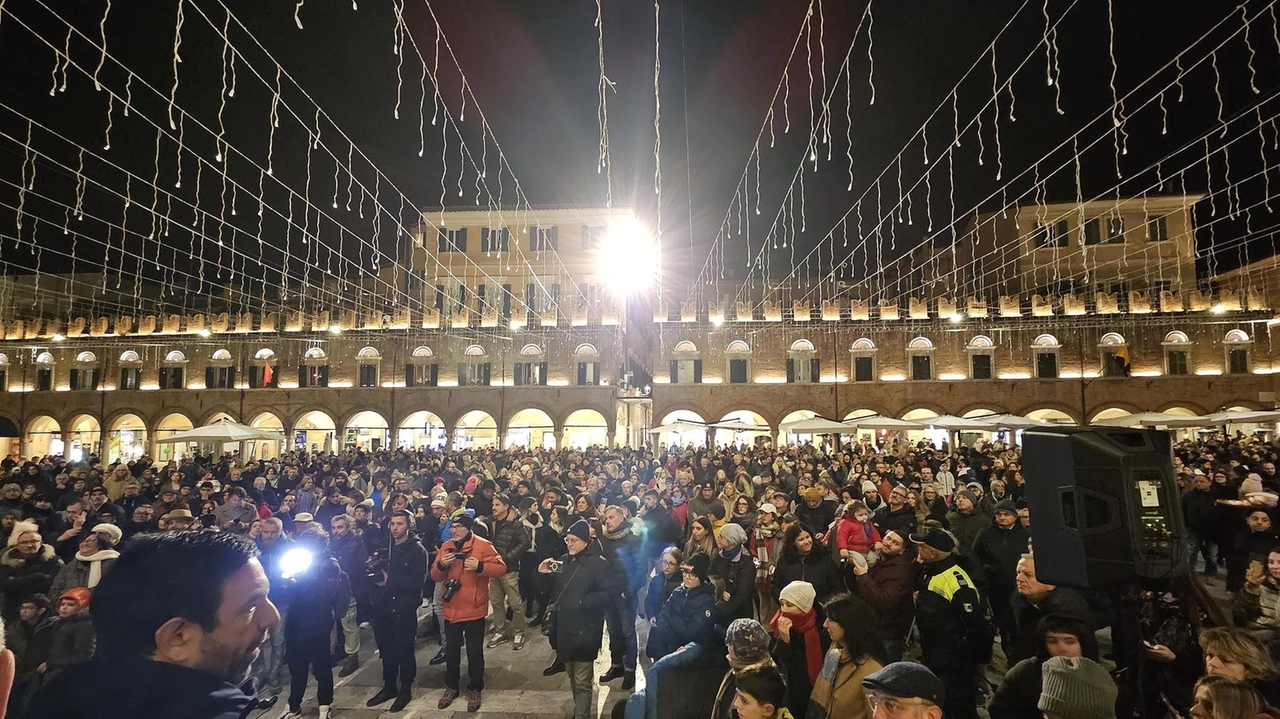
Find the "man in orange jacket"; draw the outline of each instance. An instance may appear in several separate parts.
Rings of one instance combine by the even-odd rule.
[[[453,518],[450,528],[451,539],[442,544],[430,572],[432,580],[443,584],[443,610],[446,623],[446,689],[438,704],[439,709],[444,710],[459,696],[460,667],[462,643],[466,642],[469,674],[467,697],[468,712],[476,712],[480,708],[484,669],[483,645],[486,615],[489,609],[489,579],[501,577],[507,572],[506,564],[489,541],[472,533],[474,518],[464,513]]]

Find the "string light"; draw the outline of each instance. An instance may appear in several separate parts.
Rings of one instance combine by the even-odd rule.
[[[599,75],[598,88],[598,121],[600,134],[597,172],[606,175],[606,207],[612,207],[612,190],[611,163],[609,151],[608,112],[607,92],[615,88],[615,83],[606,75],[604,55],[604,34],[602,0],[596,0],[596,12],[595,27],[597,31]]]
[[[179,83],[179,70],[178,65],[182,62],[180,52],[182,41],[182,30],[184,22],[184,0],[178,0],[175,28],[175,36],[172,54],[172,66],[173,82],[169,97],[168,116],[170,129],[176,129],[174,117],[174,108],[176,104],[176,95]]]
[[[868,46],[867,47],[867,54],[869,63],[868,78],[868,82],[870,89],[870,96],[869,105],[875,105],[876,89],[874,82],[873,29],[873,24],[874,20],[872,11],[873,0],[868,0],[867,13],[868,22],[867,33]]]

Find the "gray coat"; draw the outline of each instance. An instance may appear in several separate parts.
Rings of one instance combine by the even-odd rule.
[[[54,579],[49,594],[50,598],[55,602],[66,590],[77,587],[87,587],[92,563],[77,559],[73,559],[62,568]],[[102,560],[102,577],[106,576],[113,566],[118,555],[114,550],[101,550],[111,554],[110,558]]]

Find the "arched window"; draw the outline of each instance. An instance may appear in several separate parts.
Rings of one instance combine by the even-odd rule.
[[[798,339],[791,344],[789,350],[792,352],[807,352],[811,353],[815,351],[814,345],[808,339]]]
[[[970,379],[983,380],[995,378],[994,367],[994,342],[988,335],[975,335],[968,343],[966,348],[969,356],[970,374]]]
[[[78,353],[75,360],[76,366],[69,371],[69,382],[71,390],[94,390],[98,389],[99,369],[96,365],[97,361],[96,355],[91,352],[85,351]]]
[[[228,362],[232,361],[232,356],[228,350],[224,349],[218,349],[213,352],[212,356],[212,360],[220,362]]]
[[[915,337],[908,344],[907,349],[910,365],[910,379],[920,381],[933,379],[932,355],[935,348],[931,340],[925,337]]]
[[[77,363],[87,364],[96,363],[97,359],[95,354],[91,352],[85,351],[77,354],[76,359]]]
[[[298,388],[319,387],[327,387],[329,370],[326,351],[319,347],[311,347],[305,351],[303,359],[298,368]]]
[[[585,343],[578,346],[575,350],[574,354],[578,356],[597,356],[600,354],[593,344]]]
[[[487,351],[480,345],[470,345],[464,351],[464,355],[470,357],[483,357],[487,355]]]
[[[698,351],[696,346],[693,342],[686,340],[677,343],[674,348],[674,352],[679,353],[695,353]]]
[[[727,353],[741,353],[746,354],[751,352],[751,348],[745,341],[739,340],[734,340],[727,345],[726,350]]]
[[[0,392],[4,392],[8,391],[8,385],[7,381],[8,377],[8,371],[9,359],[6,354],[0,352]]]
[[[871,339],[864,337],[857,339],[851,344],[850,351],[852,355],[853,381],[858,382],[871,382],[875,380],[877,347]]]
[[[924,337],[916,337],[909,342],[908,347],[909,350],[933,350],[934,348],[932,341]]]
[[[326,358],[326,354],[322,348],[314,347],[306,350],[304,357],[309,360],[322,360]]]
[[[127,350],[120,355],[119,360],[122,363],[136,363],[141,361],[138,352],[131,350]]]
[[[1061,348],[1061,344],[1056,337],[1050,334],[1041,334],[1032,341],[1035,376],[1042,379],[1055,379],[1059,377],[1059,358],[1058,354]]]
[[[368,345],[357,352],[358,368],[358,387],[377,387],[381,354],[377,349]]]
[[[405,363],[405,387],[432,387],[437,386],[439,365],[434,362],[435,355],[428,346],[418,346],[412,351],[411,361]]]
[[[430,358],[435,356],[433,352],[428,346],[419,346],[413,350],[412,355],[415,358]]]
[[[187,361],[187,359],[183,352],[176,350],[167,353],[165,360],[168,363],[182,363]]]
[[[588,343],[578,345],[574,352],[575,358],[575,378],[577,386],[601,386],[599,353],[595,346]]]
[[[733,340],[726,346],[727,364],[727,372],[728,382],[732,384],[744,384],[750,382],[750,374],[751,348],[747,342],[740,340]]]
[[[543,355],[543,351],[537,344],[526,344],[520,351],[520,356],[525,357],[539,357]]]
[[[1223,341],[1226,352],[1226,364],[1228,374],[1247,374],[1251,372],[1251,354],[1250,347],[1252,340],[1246,332],[1240,329],[1234,329],[1227,332]]]
[[[372,359],[376,360],[381,358],[381,354],[375,347],[367,346],[358,351],[357,358],[364,359]]]
[[[1189,339],[1187,334],[1181,331],[1171,331],[1166,336],[1163,343],[1171,345],[1176,344],[1189,344]]]
[[[1127,344],[1125,339],[1122,335],[1112,332],[1103,335],[1099,344],[1103,346],[1114,347],[1123,346]]]
[[[50,352],[41,352],[36,356],[35,363],[43,365],[50,365],[54,363],[54,359]]]
[[[1165,349],[1164,353],[1165,361],[1165,372],[1169,375],[1190,375],[1190,341],[1188,335],[1181,331],[1170,331],[1162,343]]]
[[[9,359],[6,354],[0,352],[0,365],[6,365],[9,363]]]
[[[254,360],[267,361],[274,359],[276,355],[274,351],[268,348],[262,348],[255,353]]]
[[[466,347],[464,351],[464,361],[458,364],[458,386],[490,386],[490,363],[487,359],[487,352],[484,347],[477,344]]]

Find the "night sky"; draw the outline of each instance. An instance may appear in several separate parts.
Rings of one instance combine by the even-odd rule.
[[[176,1],[115,2],[104,26],[110,55],[99,75],[104,86],[123,94],[129,67],[134,110],[128,118],[114,105],[110,151],[104,151],[108,99],[72,65],[65,91],[49,95],[56,59],[67,39],[66,18],[89,38],[72,37],[70,61],[93,72],[105,0],[10,0],[0,17],[0,179],[0,258],[7,273],[33,272],[38,258],[41,271],[93,271],[104,258],[130,282],[141,266],[148,282],[179,282],[197,296],[221,282],[277,281],[286,249],[291,277],[316,282],[324,272],[353,276],[404,245],[391,216],[413,222],[413,206],[439,206],[442,168],[440,126],[430,126],[434,98],[427,94],[425,139],[419,138],[420,52],[432,62],[437,30],[425,1],[405,0],[402,17],[418,49],[405,41],[400,119],[392,117],[397,95],[394,3],[384,0],[307,0],[294,23],[295,3],[275,0],[186,0],[177,106],[186,110],[182,188],[168,122]],[[831,92],[831,156],[818,144],[819,170],[805,170],[805,203],[787,202],[797,264],[862,196],[867,229],[875,223],[875,179],[888,168],[880,187],[884,215],[899,202],[895,161],[901,151],[904,187],[914,186],[925,169],[918,129],[932,114],[926,133],[933,163],[931,208],[938,237],[949,243],[951,177],[957,213],[999,209],[1002,184],[1007,202],[1034,190],[1031,167],[1077,131],[1082,145],[1104,138],[1080,160],[1082,196],[1114,197],[1117,181],[1112,140],[1108,5],[1104,0],[884,0],[826,1],[812,21],[810,62],[804,36],[789,67],[791,133],[783,135],[783,103],[774,102],[776,147],[761,144],[759,197],[753,164],[749,175],[753,254],[760,247],[809,143],[809,68],[819,109],[823,69]],[[436,0],[430,4],[492,129],[489,137],[470,98],[460,125],[475,164],[487,152],[485,186],[503,178],[505,206],[517,200],[506,168],[500,170],[494,136],[532,205],[603,205],[606,183],[598,171],[596,4],[585,0]],[[700,272],[750,156],[809,5],[802,0],[664,0],[661,4],[662,234],[670,281]],[[1152,165],[1164,157],[1165,195],[1227,185],[1280,160],[1271,148],[1280,62],[1269,2],[1247,2],[1253,65],[1232,3],[1116,1],[1114,11],[1116,89],[1124,96],[1207,33],[1185,56],[1188,68],[1216,47],[1217,77],[1207,60],[1182,77],[1184,101],[1166,93],[1167,129],[1154,102],[1128,117],[1123,194],[1136,194],[1156,182]],[[659,216],[654,190],[653,4],[639,0],[604,1],[604,48],[607,73],[617,87],[608,97],[614,204],[634,206],[652,227]],[[203,242],[185,228],[201,225],[191,209],[173,210],[170,235],[149,240],[156,136],[153,120],[162,126],[159,185],[194,203],[196,158],[218,154],[213,135],[195,127],[195,119],[216,131],[222,75],[224,3],[266,51],[231,20],[231,42],[253,68],[237,63],[237,91],[222,111],[228,179],[241,185],[233,218],[214,165],[203,168],[199,204],[207,213]],[[1223,269],[1273,252],[1272,217],[1260,210],[1229,222],[1224,207],[1198,206],[1203,269]],[[290,86],[282,94],[272,152],[273,177],[264,181],[263,248],[257,230],[257,185],[266,162],[272,93],[253,71],[275,81],[268,51],[324,111],[320,141],[345,163],[349,137],[357,146],[354,184],[322,149],[315,150],[307,192],[307,133],[291,112],[315,130],[314,105]],[[982,112],[984,163],[978,166],[979,137],[971,127],[956,152],[952,174],[936,158],[954,140],[950,93],[960,80],[957,105],[963,129],[992,98],[992,70],[985,52],[996,36],[999,84],[1026,60],[998,100],[1002,181],[995,181],[995,112]],[[926,239],[924,188],[911,193],[914,221],[868,242],[877,248],[838,273],[853,280]],[[1041,166],[1044,198],[1054,202],[1076,198],[1070,148],[1049,155]],[[474,206],[476,173],[466,166],[458,198],[459,144],[453,135],[446,151],[446,205]],[[288,194],[278,179],[316,204],[305,220],[322,241],[303,246],[298,229],[285,234]],[[1056,23],[1063,115],[1054,112],[1054,89],[1046,85],[1044,8]],[[135,235],[111,237],[93,218],[69,222],[84,235],[73,252],[60,226],[78,198],[86,214],[124,223]],[[362,221],[346,187],[376,182],[387,214],[375,239],[371,196]],[[459,74],[441,45],[440,94],[456,121],[462,106]],[[1218,154],[1205,172],[1203,134],[1216,127],[1220,112],[1228,122],[1226,138],[1210,134],[1211,149],[1245,136],[1230,148],[1230,176]],[[723,252],[727,282],[747,273],[744,240],[736,230]],[[798,273],[814,279],[832,271],[831,247],[826,244]],[[1127,104],[1141,107],[1177,75],[1166,68]],[[792,271],[792,247],[773,251],[767,271],[780,279]],[[1264,177],[1239,186],[1240,207],[1265,199]],[[31,163],[37,167],[20,231],[14,210]],[[91,156],[99,154],[139,177],[129,183],[133,207],[123,212],[124,176]],[[875,105],[870,105],[867,18],[873,22]],[[35,121],[32,146],[50,159],[23,152],[28,116]],[[76,174],[79,146],[87,148],[82,192]],[[856,27],[848,91],[842,69]],[[1267,147],[1260,153],[1255,106],[1260,107]],[[846,148],[845,99],[850,100],[852,147]],[[855,186],[848,192],[847,148],[855,160]],[[301,200],[292,205],[298,228],[304,221]],[[718,245],[709,275],[722,272]],[[227,221],[218,247],[216,216]],[[850,250],[838,245],[837,267]]]

